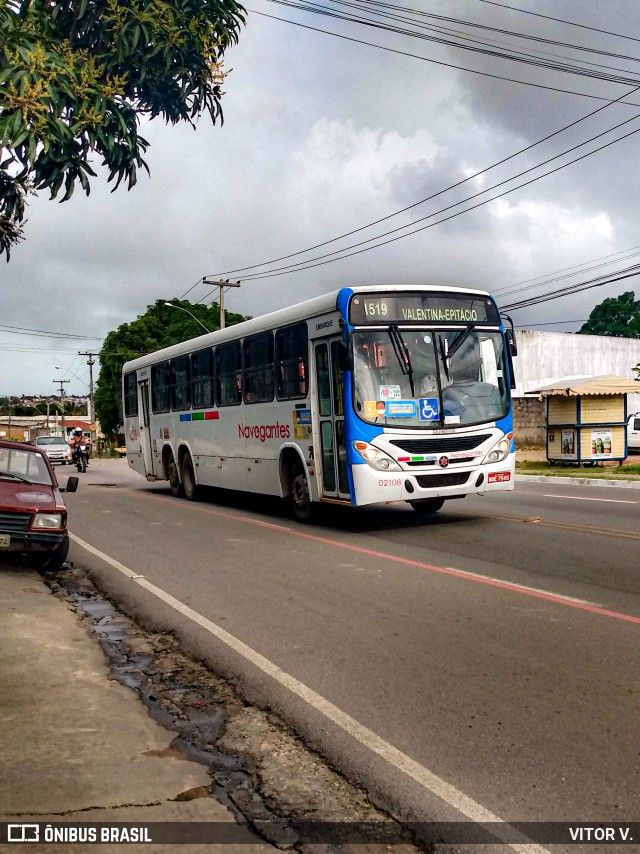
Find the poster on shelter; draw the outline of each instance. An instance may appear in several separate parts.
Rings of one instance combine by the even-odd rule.
[[[592,429],[591,454],[592,458],[606,459],[612,457],[612,433],[611,429]]]
[[[575,434],[573,430],[562,430],[561,437],[561,454],[571,456],[575,455]]]

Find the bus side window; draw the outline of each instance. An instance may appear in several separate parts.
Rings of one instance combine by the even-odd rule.
[[[306,397],[308,392],[308,335],[306,323],[300,323],[293,326],[277,330],[275,340],[277,372],[277,397],[282,400]]]
[[[245,402],[250,403],[272,401],[274,394],[274,349],[273,335],[270,331],[247,339],[244,343],[245,357],[244,367],[245,387]]]
[[[205,409],[213,406],[213,354],[211,350],[203,350],[191,355],[192,402],[195,409]]]
[[[242,386],[241,359],[241,349],[239,340],[228,344],[219,345],[216,349],[214,354],[215,370],[215,392],[216,402],[218,406],[240,405]]]
[[[151,375],[152,409],[154,413],[170,412],[170,365],[168,361],[152,366]]]
[[[132,372],[125,375],[124,380],[124,411],[125,417],[136,417],[138,413],[137,380],[136,372]]]
[[[190,367],[191,365],[189,356],[181,356],[171,360],[171,384],[170,388],[171,408],[175,411],[182,411],[191,408],[191,384]]]

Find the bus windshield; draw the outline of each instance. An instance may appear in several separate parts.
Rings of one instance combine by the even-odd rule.
[[[402,427],[437,428],[445,425],[468,425],[494,421],[507,415],[509,408],[509,394],[505,363],[502,333],[469,325],[463,328],[429,329],[404,328],[393,325],[386,329],[357,330],[352,333],[354,408],[359,417],[370,423]]]

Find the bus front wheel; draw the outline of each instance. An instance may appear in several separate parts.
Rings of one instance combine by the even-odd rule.
[[[182,484],[185,498],[190,501],[194,501],[198,499],[199,495],[199,489],[196,481],[192,459],[189,454],[186,454],[182,461],[181,469],[182,479]]]
[[[289,493],[291,510],[294,517],[297,521],[305,523],[310,521],[312,516],[312,505],[307,478],[301,467],[297,467],[292,473],[290,483]]]
[[[440,510],[444,503],[444,499],[423,499],[409,502],[414,510],[421,515],[430,515]]]

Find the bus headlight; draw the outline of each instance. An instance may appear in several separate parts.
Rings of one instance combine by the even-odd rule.
[[[508,435],[499,441],[483,460],[483,464],[494,464],[503,461],[508,455],[510,451],[512,440],[512,435]]]
[[[362,441],[354,441],[353,446],[356,452],[373,468],[380,471],[401,471],[400,465],[394,460],[382,451],[376,448],[370,444]]]

